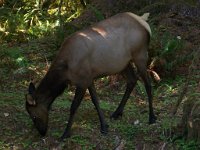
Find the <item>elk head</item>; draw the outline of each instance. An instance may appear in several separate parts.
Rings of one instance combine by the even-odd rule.
[[[32,82],[29,84],[28,93],[26,96],[26,109],[30,116],[35,126],[41,135],[43,136],[45,135],[47,131],[48,121],[48,110],[45,106],[44,104],[38,102],[38,100],[36,100],[40,97],[36,94],[36,89],[34,84]]]

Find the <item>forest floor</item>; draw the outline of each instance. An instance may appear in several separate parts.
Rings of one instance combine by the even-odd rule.
[[[50,149],[86,149],[108,149],[108,150],[117,148],[124,149],[170,149],[197,148],[196,144],[192,142],[185,144],[183,139],[177,139],[182,133],[177,132],[175,127],[181,122],[182,110],[179,110],[176,115],[171,115],[176,104],[181,85],[183,85],[185,80],[182,76],[175,79],[169,79],[164,81],[158,86],[154,85],[154,101],[155,113],[158,119],[156,123],[152,125],[148,125],[148,104],[141,81],[138,83],[127,104],[122,118],[115,120],[110,120],[110,115],[114,112],[124,93],[125,87],[125,83],[121,82],[116,85],[111,86],[107,85],[98,86],[98,93],[100,100],[100,105],[105,115],[109,127],[109,131],[108,135],[103,135],[100,133],[99,120],[95,109],[90,99],[89,94],[86,94],[84,100],[80,106],[76,115],[72,129],[72,134],[71,138],[67,139],[62,143],[58,143],[57,141],[62,134],[66,126],[66,122],[69,115],[70,106],[74,91],[72,87],[70,91],[68,90],[60,97],[55,101],[50,112],[49,121],[49,127],[47,135],[45,137],[41,137],[38,132],[34,127],[24,107],[25,101],[23,92],[5,92],[0,94],[0,130],[0,149],[33,149],[37,150]]]
[[[151,125],[148,124],[148,103],[143,83],[139,80],[127,103],[122,117],[117,120],[111,120],[110,115],[114,112],[123,96],[125,89],[125,81],[121,76],[116,76],[109,78],[105,77],[96,81],[97,91],[100,101],[100,105],[105,115],[106,120],[109,126],[109,131],[107,135],[100,134],[100,126],[97,113],[87,92],[76,114],[72,128],[72,136],[61,143],[57,141],[64,131],[69,115],[69,111],[74,92],[73,86],[66,90],[63,95],[56,99],[50,111],[49,120],[49,127],[46,137],[41,137],[38,132],[34,127],[25,108],[25,96],[28,84],[31,78],[41,79],[47,70],[49,64],[48,60],[52,60],[58,47],[55,39],[51,37],[31,41],[27,43],[8,43],[6,46],[2,45],[0,56],[2,59],[0,65],[0,139],[0,150],[12,149],[17,150],[25,149],[32,150],[46,150],[44,149],[57,150],[67,149],[70,150],[113,150],[111,149],[121,150],[125,149],[130,150],[134,149],[141,150],[169,150],[173,149],[194,150],[200,149],[200,146],[194,141],[186,141],[182,138],[183,132],[181,127],[183,111],[183,103],[187,96],[185,96],[176,114],[173,114],[174,109],[188,79],[188,69],[191,61],[179,59],[191,54],[199,44],[200,40],[200,20],[197,16],[192,17],[184,16],[184,10],[174,7],[167,13],[159,4],[158,8],[162,10],[162,14],[157,15],[160,10],[149,7],[145,8],[144,11],[151,11],[154,18],[149,20],[153,30],[152,42],[150,46],[150,55],[153,56],[159,53],[159,57],[165,55],[161,52],[167,48],[177,50],[177,38],[183,39],[185,46],[181,47],[179,51],[173,52],[160,60],[168,64],[172,60],[180,60],[178,67],[168,65],[168,73],[160,62],[154,69],[161,75],[161,81],[158,83],[153,82],[153,101],[157,122]],[[190,88],[199,83],[197,78],[190,77],[190,81],[188,85]],[[87,18],[87,14],[86,16],[74,23],[78,24]],[[161,51],[151,52],[156,49]],[[168,36],[168,33],[174,36]],[[177,15],[176,9],[179,10]]]

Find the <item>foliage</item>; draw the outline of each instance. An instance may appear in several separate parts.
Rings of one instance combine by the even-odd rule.
[[[105,19],[101,11],[100,11],[95,7],[91,5],[88,5],[90,9],[94,12],[95,15],[99,22],[100,21],[102,20]]]
[[[186,141],[182,139],[178,140],[176,142],[177,146],[178,144],[178,149],[185,150],[198,150],[200,148],[200,144],[197,142],[192,140],[190,141]]]
[[[182,123],[183,125],[184,135],[187,140],[192,140],[200,142],[199,134],[200,123],[199,125],[200,116],[199,112],[200,108],[200,89],[199,91],[200,85],[200,75],[199,77],[200,72],[199,68],[200,58],[199,60],[200,54],[199,56],[200,52],[199,50],[195,50],[191,53],[193,53],[193,56],[191,64],[190,63],[187,79],[184,86],[183,87],[182,93],[181,93],[177,103],[177,108],[181,102],[186,98],[185,102],[184,100],[183,111]]]
[[[151,44],[151,50],[150,57],[152,57],[152,60],[150,66],[151,69],[155,67],[162,68],[163,71],[168,74],[172,72],[178,67],[189,60],[192,56],[191,54],[187,55],[182,55],[182,57],[179,57],[179,54],[182,54],[184,49],[185,43],[181,38],[180,36],[175,37],[175,36],[166,31],[161,34],[160,35],[160,31],[156,30],[153,26],[153,32]]]
[[[23,56],[23,54],[22,49],[17,48],[13,48],[7,49],[8,48],[4,45],[1,46],[0,55],[1,60],[0,63],[0,68],[4,67],[5,68],[11,68],[9,67],[14,68],[23,67],[27,67],[28,63],[27,59]]]
[[[60,1],[56,0],[53,2],[51,4],[47,11],[44,10],[41,5],[42,5],[40,0],[35,1],[25,0],[21,0],[18,5],[13,4],[13,1],[7,1],[7,2],[0,10],[0,21],[1,19],[0,28],[0,35],[1,39],[7,41],[7,42],[16,41],[16,39],[19,39],[18,42],[22,42],[33,39],[53,34],[56,32],[56,27],[60,27],[60,26],[63,21],[66,22],[70,21],[80,15],[80,14],[82,10],[82,6],[78,0],[74,1],[64,0],[62,5],[60,5]],[[4,41],[0,41],[1,43]]]

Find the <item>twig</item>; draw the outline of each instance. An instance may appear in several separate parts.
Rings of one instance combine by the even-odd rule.
[[[45,55],[46,67],[46,71],[48,71],[50,65],[49,64],[47,57]]]
[[[176,104],[173,111],[172,115],[175,115],[177,112],[179,106],[182,101],[188,90],[189,78],[190,77],[187,77],[186,82],[182,90],[182,91],[179,96]]]
[[[144,143],[143,150],[145,150],[146,147]]]
[[[165,146],[166,148],[167,143],[164,143],[160,149],[160,150],[164,150]]]

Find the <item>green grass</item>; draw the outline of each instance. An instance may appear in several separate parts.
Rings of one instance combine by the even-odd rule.
[[[0,149],[11,149],[14,147],[17,149],[50,149],[54,148],[67,149],[75,149],[90,150],[99,148],[100,149],[114,149],[123,140],[125,150],[126,149],[134,149],[140,147],[151,147],[151,149],[157,149],[161,147],[163,143],[167,143],[169,149],[173,147],[179,149],[196,148],[199,146],[194,142],[192,143],[184,142],[184,140],[173,140],[177,136],[175,133],[175,128],[181,119],[180,116],[171,117],[172,107],[176,102],[176,94],[174,97],[174,93],[179,92],[180,88],[177,88],[184,82],[184,78],[178,78],[174,80],[169,79],[165,81],[162,81],[161,85],[154,87],[154,101],[155,109],[158,119],[156,124],[152,125],[148,125],[148,106],[145,95],[131,95],[131,97],[127,103],[122,118],[115,120],[110,120],[110,116],[116,109],[123,95],[124,86],[120,86],[117,90],[107,87],[98,87],[98,94],[100,101],[100,106],[105,114],[105,118],[109,126],[109,131],[108,135],[102,135],[100,132],[100,125],[97,113],[88,95],[85,98],[81,104],[75,116],[74,123],[72,127],[72,134],[71,138],[67,139],[62,143],[58,143],[58,139],[62,134],[66,126],[69,115],[70,105],[73,98],[73,92],[66,91],[63,95],[56,99],[52,106],[49,117],[49,129],[47,134],[45,137],[41,137],[33,125],[24,107],[25,102],[24,93],[11,93],[1,92],[0,95],[0,140]],[[5,113],[9,114],[7,117]]]

